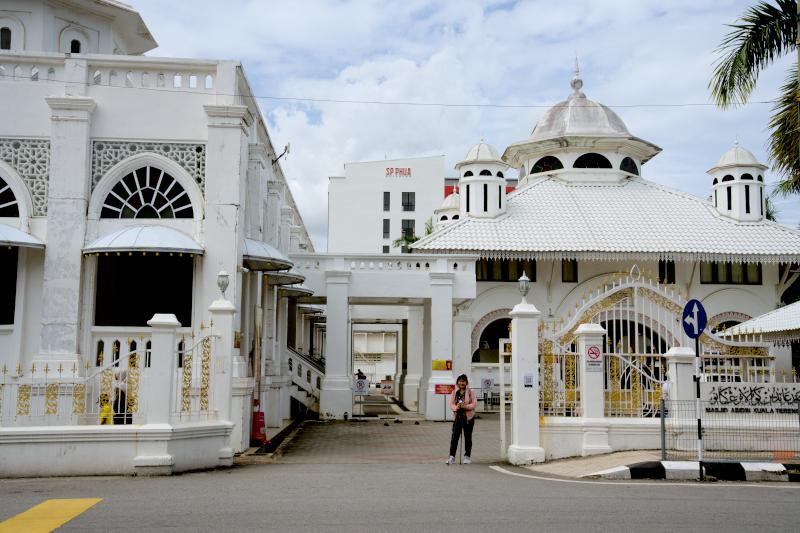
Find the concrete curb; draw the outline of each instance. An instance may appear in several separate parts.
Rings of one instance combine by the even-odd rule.
[[[800,482],[800,476],[796,472],[800,471],[800,465],[796,464],[767,463],[762,462],[703,462],[705,478],[711,480],[740,481],[769,481]],[[607,469],[583,476],[584,478],[621,479],[655,479],[678,480],[699,480],[699,469],[697,461],[650,461]]]

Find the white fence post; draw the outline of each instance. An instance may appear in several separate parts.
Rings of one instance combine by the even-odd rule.
[[[690,347],[672,347],[664,354],[668,367],[668,393],[664,399],[668,400],[691,401],[695,400],[694,369],[695,350]]]
[[[508,449],[508,459],[510,463],[517,465],[543,462],[545,458],[545,450],[540,446],[539,415],[538,343],[538,318],[540,313],[535,306],[524,301],[514,307],[510,314],[512,318],[512,347],[511,370],[512,394],[512,442]]]
[[[213,301],[209,309],[213,326],[210,332],[220,336],[214,341],[212,357],[214,371],[212,379],[212,400],[218,419],[222,421],[243,420],[243,416],[239,413],[237,417],[232,417],[231,408],[233,381],[233,358],[232,353],[234,344],[233,337],[235,308],[233,304],[224,298]],[[231,434],[229,433],[224,445],[219,452],[220,466],[232,466],[234,452],[231,444]]]
[[[151,338],[151,365],[148,375],[148,391],[146,420],[147,424],[169,424],[174,398],[172,389],[176,363],[176,355],[177,329],[181,325],[174,314],[155,314],[148,324],[152,329]]]
[[[605,418],[605,396],[603,348],[603,337],[607,332],[600,324],[586,323],[580,325],[576,331],[577,348],[580,361],[580,388],[581,414],[583,421],[582,455],[586,456],[611,452],[608,433],[609,425]]]

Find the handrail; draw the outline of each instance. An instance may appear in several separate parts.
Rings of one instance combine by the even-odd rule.
[[[315,358],[312,356],[307,354],[303,354],[295,349],[291,347],[287,346],[287,349],[294,355],[298,357],[306,363],[314,368],[321,373],[325,374],[325,357]]]

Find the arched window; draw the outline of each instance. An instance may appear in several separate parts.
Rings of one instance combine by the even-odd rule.
[[[145,218],[154,219],[193,218],[194,214],[190,199],[184,188],[171,176],[164,171],[155,167],[147,166],[138,169],[123,177],[112,189],[104,201],[101,213],[101,218]]]
[[[531,170],[531,174],[557,170],[563,169],[563,165],[559,159],[553,156],[545,156],[540,159],[532,166]]]
[[[104,363],[104,341],[99,339],[97,346],[95,364],[96,367],[102,367]]]
[[[746,173],[741,176],[742,181],[743,180],[752,180],[754,179],[752,175],[748,173]]]
[[[473,172],[468,170],[468,171],[465,172],[463,176],[466,177],[468,177],[473,176]]]
[[[497,363],[499,359],[499,342],[501,338],[506,338],[510,337],[509,328],[511,321],[509,318],[501,318],[490,322],[481,333],[478,345],[478,349],[473,353],[472,360],[473,363]]]
[[[492,176],[491,171],[484,169],[485,170],[481,170],[480,173],[481,176]]]
[[[721,181],[724,182],[733,181],[734,179],[732,175],[725,175],[722,179]]]
[[[5,50],[11,50],[11,38],[12,36],[11,29],[7,27],[3,27],[0,31],[0,49]]]
[[[639,176],[639,170],[636,164],[633,159],[629,157],[625,157],[621,163],[620,169],[625,172]]]
[[[497,177],[504,178],[504,175],[502,171],[498,171],[497,173]]]
[[[440,221],[446,221],[448,220],[447,216],[443,215],[442,217],[441,215]]]
[[[76,39],[72,39],[70,43],[70,53],[74,53],[77,54],[81,53],[81,43],[80,41]]]
[[[8,184],[0,177],[0,217],[19,217],[19,209],[18,202],[13,192]]]
[[[293,362],[292,358],[289,358],[288,361],[288,367],[289,371],[291,371],[293,366]]]
[[[306,375],[306,381],[309,383],[311,383],[311,374],[310,370],[307,370]]]
[[[763,177],[762,175],[758,175],[757,177],[757,181],[762,182],[763,182]]]
[[[612,166],[609,160],[601,154],[593,153],[588,153],[580,156],[573,165],[573,168],[605,169],[611,169]]]
[[[459,219],[459,215],[453,215],[452,220],[457,220]]]
[[[713,185],[717,185],[718,183],[718,179],[716,178],[714,178],[712,184]]]

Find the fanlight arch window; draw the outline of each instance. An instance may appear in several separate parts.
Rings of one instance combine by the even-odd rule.
[[[491,176],[492,174],[490,170],[484,169],[485,170],[481,170],[480,175],[483,176]]]
[[[724,182],[733,181],[734,179],[732,175],[725,175],[722,179],[721,181]]]
[[[621,163],[620,169],[625,172],[639,176],[639,170],[636,164],[633,159],[629,157],[625,157]]]
[[[497,173],[497,177],[504,178],[504,175],[502,171],[498,171]]]
[[[440,221],[447,221],[448,219],[449,218],[445,215],[443,215],[442,217],[441,215]]]
[[[563,169],[563,165],[559,159],[553,156],[546,156],[541,158],[532,166],[531,170],[531,174],[533,174]]]
[[[7,182],[0,176],[0,217],[19,217],[19,205],[16,197]]]
[[[166,172],[156,167],[150,166],[144,166],[124,176],[111,190],[103,203],[100,218],[132,218],[155,219],[193,218],[194,214],[190,198],[183,186],[174,178]]]
[[[453,215],[451,220],[457,220],[459,219],[459,215]]]
[[[762,175],[758,175],[757,177],[757,181],[762,182],[763,182],[763,177]]]
[[[746,174],[742,174],[741,179],[744,180],[752,180],[754,179],[752,175],[748,173],[744,173]]]
[[[473,176],[473,172],[468,170],[464,173],[464,177],[466,177]]]
[[[573,168],[603,169],[611,169],[612,166],[609,160],[603,155],[596,153],[587,153],[578,157],[573,165]]]
[[[713,185],[717,185],[718,183],[718,179],[716,178],[714,178],[712,183]]]

